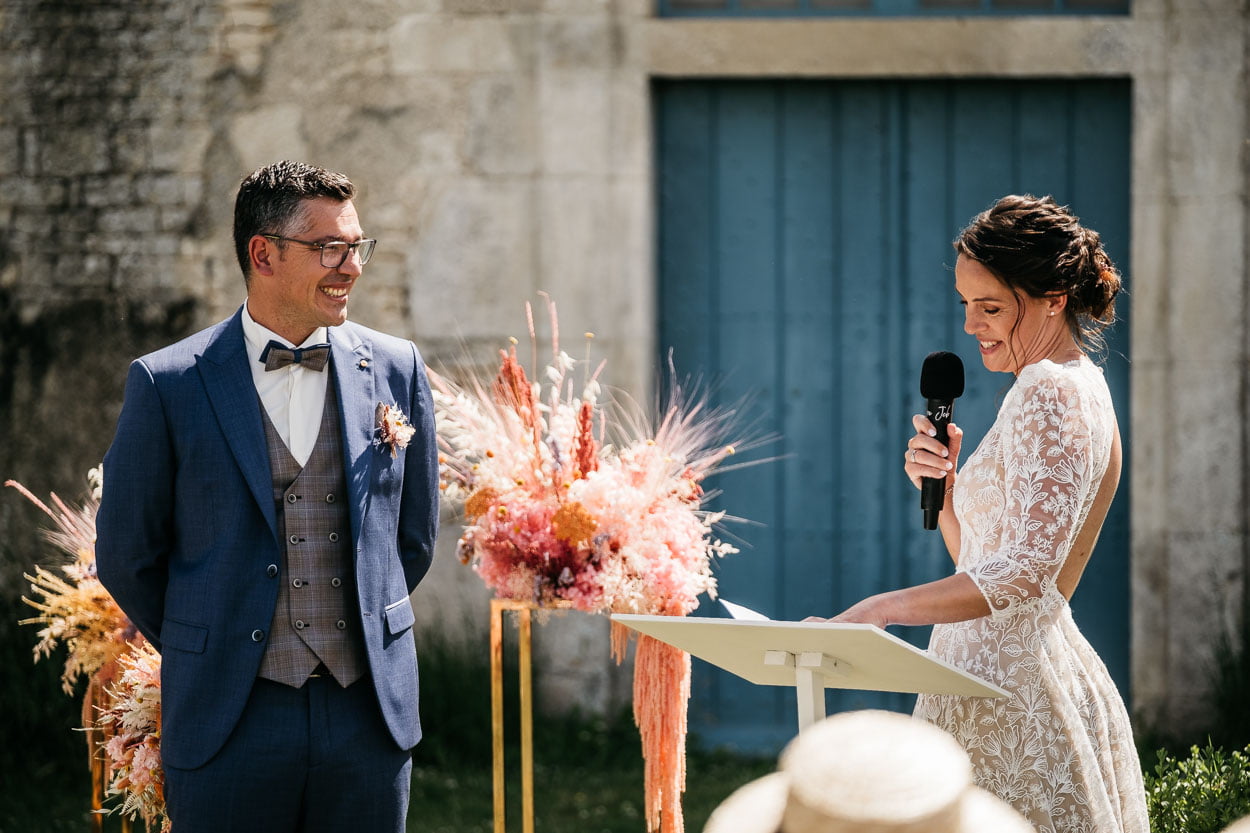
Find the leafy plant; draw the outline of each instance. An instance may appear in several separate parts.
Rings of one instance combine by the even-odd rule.
[[[1250,749],[1228,753],[1208,741],[1205,750],[1193,745],[1189,759],[1173,758],[1165,749],[1159,752],[1153,776],[1146,775],[1147,800],[1152,833],[1218,833],[1233,821],[1250,814]]]

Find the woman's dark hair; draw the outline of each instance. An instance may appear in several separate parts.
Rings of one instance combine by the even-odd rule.
[[[299,216],[303,200],[322,197],[342,202],[354,198],[356,188],[345,175],[301,162],[281,161],[256,170],[242,181],[236,199],[234,217],[234,239],[237,258],[246,282],[250,279],[249,241],[256,234],[279,234],[285,236],[292,231],[287,226]]]
[[[1082,226],[1076,216],[1049,196],[1009,195],[974,217],[953,243],[957,252],[985,266],[1011,290],[1036,298],[1062,294],[1068,297],[1065,315],[1074,337],[1085,348],[1100,351],[1106,346],[1101,333],[1115,321],[1114,301],[1121,288],[1121,276],[1104,249],[1099,233]]]

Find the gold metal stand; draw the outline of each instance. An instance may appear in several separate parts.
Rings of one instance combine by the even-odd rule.
[[[522,833],[533,833],[533,744],[531,646],[531,611],[534,606],[530,603],[510,600],[492,599],[490,616],[493,764],[494,833],[506,833],[504,742],[503,673],[503,612],[510,609],[517,614],[519,627],[519,661],[521,756]]]
[[[506,833],[503,678],[503,612],[510,611],[516,612],[519,629],[518,649],[520,732],[521,745],[520,754],[522,802],[522,833],[534,833],[533,769],[533,710],[532,687],[532,611],[539,608],[531,602],[493,598],[491,602],[490,617],[493,769],[494,833]],[[571,610],[573,605],[567,602],[556,602],[541,608],[545,610]]]

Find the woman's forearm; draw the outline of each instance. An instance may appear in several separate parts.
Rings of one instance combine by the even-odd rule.
[[[989,605],[973,581],[963,572],[952,576],[924,584],[880,594],[867,598],[829,621],[836,622],[866,622],[882,627],[889,625],[929,625],[966,621],[990,614]]]

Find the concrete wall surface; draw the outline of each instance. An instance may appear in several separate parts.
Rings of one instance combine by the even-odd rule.
[[[234,192],[247,171],[278,158],[300,158],[347,172],[362,190],[357,202],[366,231],[381,241],[351,308],[354,320],[416,340],[431,364],[488,366],[509,335],[526,341],[523,302],[551,292],[567,334],[592,330],[610,382],[646,401],[654,375],[654,208],[649,84],[653,78],[746,77],[1130,77],[1134,89],[1132,273],[1128,283],[1134,323],[1132,446],[1134,704],[1141,727],[1182,730],[1200,724],[1213,636],[1246,615],[1247,480],[1247,11],[1242,0],[1138,0],[1131,16],[768,20],[658,19],[644,0],[287,0],[121,0],[108,4],[6,0],[0,7],[0,80],[7,94],[0,120],[0,369],[0,475],[71,495],[108,447],[128,359],[232,313],[244,299],[229,235]],[[567,615],[537,627],[540,696],[555,710],[577,703],[602,711],[626,702],[629,681],[610,665],[604,621]],[[479,579],[454,558],[456,527],[448,514],[436,568],[415,596],[423,630],[444,632],[485,652],[487,595]],[[13,497],[0,502],[1,588],[29,554],[35,517]]]

